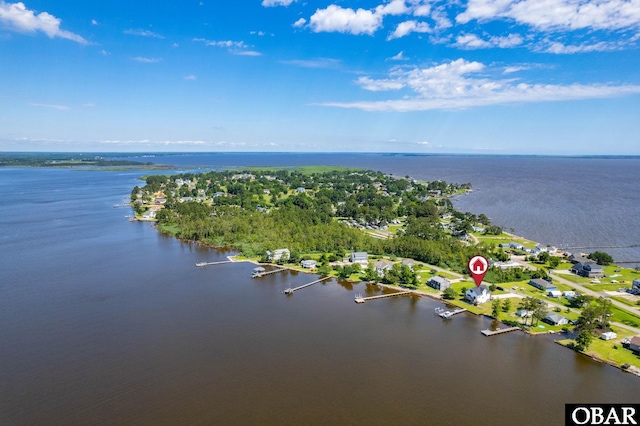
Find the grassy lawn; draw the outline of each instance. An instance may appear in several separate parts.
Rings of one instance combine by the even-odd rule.
[[[620,329],[622,330],[616,330],[617,338],[613,340],[607,341],[600,339],[594,339],[591,345],[585,353],[589,356],[607,361],[619,366],[625,364],[629,364],[640,368],[640,357],[634,354],[629,350],[622,347],[620,341],[626,337],[633,336],[632,332]],[[564,346],[567,346],[574,341],[570,339],[565,339],[557,341]]]
[[[531,248],[535,247],[537,244],[535,242],[511,235],[506,233],[502,233],[501,235],[486,235],[479,233],[474,232],[473,234],[478,238],[480,242],[487,244],[494,244],[497,246],[502,243],[515,242],[519,243],[526,247]]]
[[[616,291],[620,288],[624,288],[626,286],[623,284],[615,283],[613,284],[589,284],[585,285],[585,287],[593,291],[598,291],[596,292],[605,291]]]
[[[162,224],[157,227],[162,231],[166,233],[168,233],[172,235],[177,235],[180,230],[178,226],[172,225],[168,225]]]
[[[612,321],[616,321],[628,325],[635,327],[640,327],[640,315],[635,314],[621,309],[613,305],[612,310],[613,315],[611,318]]]
[[[619,296],[610,296],[610,298],[626,305],[633,307],[639,307],[638,303],[625,297]]]

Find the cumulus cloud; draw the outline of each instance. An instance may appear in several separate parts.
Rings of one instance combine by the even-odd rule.
[[[593,0],[589,1],[579,0],[469,0],[465,11],[456,16],[456,22],[463,24],[473,20],[484,21],[504,18],[511,19],[519,23],[543,29],[575,30],[584,28],[610,30],[638,27],[640,20],[640,3],[636,0]]]
[[[355,34],[353,35],[366,34],[371,35],[382,26],[382,15],[361,8],[356,10],[349,8],[345,8],[335,5],[331,5],[324,9],[319,9],[310,17],[309,26],[314,32],[337,32]]]
[[[300,28],[304,26],[306,23],[307,22],[305,18],[300,18],[291,25],[296,28]]]
[[[81,36],[60,28],[61,20],[46,12],[37,13],[26,8],[25,4],[21,2],[13,3],[7,3],[2,0],[0,0],[0,24],[4,27],[12,31],[28,33],[43,32],[50,38],[58,37],[74,41],[78,43],[87,45],[89,42]]]
[[[262,2],[262,6],[267,7],[284,6],[288,6],[294,2],[296,0],[263,0]]]
[[[398,25],[393,33],[389,35],[388,40],[399,38],[403,37],[413,32],[420,33],[428,33],[432,32],[431,27],[426,23],[412,20],[403,22]]]
[[[511,103],[555,101],[613,97],[640,93],[640,85],[576,84],[561,85],[538,83],[527,83],[512,79],[493,79],[486,76],[489,72],[483,63],[460,59],[426,68],[393,68],[386,79],[374,79],[367,77],[360,77],[355,83],[368,91],[397,91],[402,89],[412,91],[414,96],[382,101],[342,102],[329,102],[321,105],[348,108],[354,108],[371,111],[409,111],[464,108]]]

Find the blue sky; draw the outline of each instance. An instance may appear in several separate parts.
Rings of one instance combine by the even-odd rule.
[[[399,0],[194,0],[151,2],[90,2],[77,0],[0,2],[0,151],[318,151],[516,154],[640,154],[640,0],[463,0],[459,1]]]

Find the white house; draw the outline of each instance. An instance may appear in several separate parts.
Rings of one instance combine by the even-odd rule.
[[[318,263],[314,260],[302,260],[301,262],[301,266],[306,269],[311,269],[316,268],[317,264]]]
[[[380,276],[384,276],[384,272],[387,270],[391,270],[393,267],[393,263],[389,261],[384,260],[380,260],[377,262],[375,262],[374,267],[379,277]]]
[[[562,292],[557,290],[553,290],[548,292],[548,296],[554,298],[558,298],[562,297]]]
[[[434,289],[443,291],[448,288],[450,287],[450,282],[447,278],[439,276],[433,276],[428,280],[426,284]]]
[[[353,263],[358,263],[365,266],[368,264],[368,254],[365,252],[355,252],[350,254],[349,261]]]
[[[549,313],[541,320],[551,325],[563,325],[568,324],[569,320],[567,318],[557,314],[553,313]]]
[[[486,285],[482,285],[480,286],[472,287],[466,291],[465,296],[465,300],[475,305],[478,305],[490,301],[490,291]]]
[[[285,256],[285,260],[290,258],[290,252],[288,249],[284,248],[285,249],[280,249],[274,250],[274,252],[273,253],[269,251],[266,252],[266,256],[269,261],[278,261]]]

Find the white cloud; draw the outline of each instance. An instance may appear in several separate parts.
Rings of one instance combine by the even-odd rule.
[[[294,2],[296,0],[263,0],[262,2],[262,6],[267,7],[284,6],[288,6]]]
[[[303,18],[300,18],[292,24],[293,27],[298,28],[299,28],[305,25],[307,21]]]
[[[483,21],[503,18],[512,19],[519,23],[543,29],[575,30],[584,28],[610,30],[638,27],[640,23],[640,2],[635,0],[495,0],[469,0],[465,11],[456,17],[457,22],[463,24],[473,20]]]
[[[158,63],[162,61],[162,58],[158,58],[138,57],[132,57],[131,60],[141,63]]]
[[[58,37],[70,40],[86,45],[90,43],[81,36],[65,30],[60,29],[61,20],[46,12],[42,12],[38,14],[31,10],[27,9],[23,2],[11,3],[6,3],[2,0],[0,0],[0,24],[6,28],[14,31],[32,33],[40,31],[44,33],[50,38]]]
[[[338,32],[354,34],[354,35],[365,34],[371,35],[382,26],[382,16],[369,10],[361,9],[354,10],[350,8],[345,8],[335,5],[330,5],[324,9],[319,9],[310,17],[309,26],[314,32]]]
[[[196,80],[197,78],[197,76],[193,75],[188,75],[183,78],[186,80]]]
[[[148,30],[140,29],[128,29],[124,31],[124,34],[141,36],[155,38],[164,39],[164,36],[161,35]]]
[[[256,35],[261,37],[266,35],[267,34],[263,31],[250,31],[251,36],[252,35]]]
[[[92,19],[91,22],[92,25],[97,26],[99,25],[98,21],[94,19]]]
[[[398,80],[388,79],[374,80],[368,77],[359,77],[356,83],[366,90],[373,91],[380,91],[399,90],[405,87],[404,83]]]
[[[335,59],[329,58],[315,58],[317,59],[303,60],[291,60],[281,61],[282,63],[294,65],[306,68],[334,68],[338,67],[341,63],[340,61]]]
[[[457,37],[454,45],[463,49],[476,49],[496,47],[503,48],[510,48],[518,46],[523,43],[523,38],[516,34],[510,34],[507,36],[491,36],[488,40],[484,40],[473,34],[464,34]]]
[[[28,104],[36,107],[40,107],[45,108],[58,110],[65,111],[70,109],[70,107],[64,105],[54,104],[33,103]]]
[[[390,2],[384,5],[380,5],[376,7],[375,12],[376,14],[381,16],[390,15],[400,15],[405,14],[409,12],[409,8],[405,5],[405,0],[391,0]]]
[[[600,52],[620,50],[623,46],[618,43],[598,42],[592,44],[568,45],[558,42],[548,42],[549,45],[538,49],[542,51],[555,54],[570,54],[592,52],[596,51]]]
[[[368,77],[360,77],[356,83],[366,90],[377,91],[407,89],[414,92],[414,96],[383,101],[343,102],[330,102],[321,105],[348,108],[354,108],[371,111],[409,111],[464,108],[512,103],[556,101],[614,97],[633,94],[640,94],[640,86],[636,85],[578,84],[561,85],[537,83],[526,83],[511,79],[491,79],[485,76],[486,69],[485,64],[458,59],[454,61],[426,68],[417,68],[407,69],[393,68],[387,78],[375,80]]]
[[[389,58],[389,60],[398,61],[402,61],[410,59],[406,57],[405,57],[403,51],[400,51],[399,53]]]
[[[481,39],[477,36],[473,34],[464,34],[457,37],[456,40],[455,46],[465,49],[474,49],[485,48],[492,47],[490,43],[486,41]]]
[[[223,40],[224,41],[209,40],[201,38],[194,38],[193,41],[200,42],[204,43],[206,46],[223,47],[232,48],[245,49],[250,47],[243,42],[244,41]]]
[[[433,31],[428,24],[424,22],[420,22],[413,20],[409,21],[406,21],[399,24],[398,25],[393,33],[388,36],[388,40],[399,38],[403,37],[413,32],[422,33],[429,33]]]
[[[230,51],[233,55],[242,56],[262,56],[262,53],[257,51],[247,50],[232,50]]]

